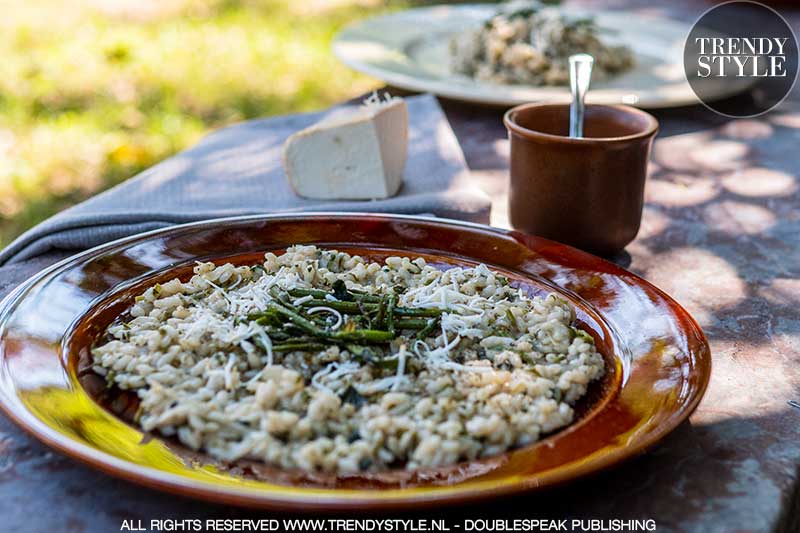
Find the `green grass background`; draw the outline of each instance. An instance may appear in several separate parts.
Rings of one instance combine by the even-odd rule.
[[[352,72],[331,56],[330,43],[337,30],[352,20],[409,6],[410,1],[340,0],[29,0],[0,0],[0,137],[0,247],[31,226],[62,209],[126,179],[166,157],[190,145],[211,129],[246,119],[320,108],[368,91],[380,83]]]

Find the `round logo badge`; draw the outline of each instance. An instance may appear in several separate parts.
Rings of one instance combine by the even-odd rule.
[[[756,116],[767,112],[779,104],[791,91],[798,74],[798,42],[792,28],[778,12],[762,4],[747,0],[734,0],[713,7],[704,13],[693,26],[687,38],[684,49],[684,68],[688,82],[699,99],[708,108],[722,115],[739,118]],[[719,98],[720,93],[725,93],[727,88],[731,94],[747,91],[751,100],[743,102],[741,98]]]

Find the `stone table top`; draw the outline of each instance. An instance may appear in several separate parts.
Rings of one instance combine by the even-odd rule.
[[[757,118],[734,120],[718,116],[700,106],[655,112],[662,126],[654,147],[642,226],[638,237],[616,261],[659,286],[685,306],[705,329],[713,355],[713,371],[709,391],[693,416],[652,451],[610,471],[560,489],[533,496],[521,496],[466,509],[452,508],[427,515],[466,518],[630,518],[655,520],[659,531],[800,531],[800,412],[786,403],[800,396],[800,97],[797,90],[774,111]],[[118,531],[123,519],[255,517],[268,518],[277,515],[221,506],[155,492],[106,476],[47,449],[0,414],[0,515],[6,531]],[[506,227],[507,141],[500,111],[450,102],[442,102],[476,179],[494,199],[492,224]],[[52,254],[0,269],[0,296],[63,255]],[[708,6],[682,1],[641,8],[692,21]],[[795,29],[800,12],[788,12]],[[633,2],[611,2],[613,6],[632,6]],[[748,106],[749,95],[738,97]]]

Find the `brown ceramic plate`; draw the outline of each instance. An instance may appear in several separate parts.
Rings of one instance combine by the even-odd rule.
[[[156,488],[200,498],[257,507],[300,510],[327,509],[401,508],[472,500],[549,487],[607,468],[652,446],[689,416],[703,395],[711,372],[709,347],[699,326],[676,302],[644,280],[608,262],[560,244],[516,232],[452,221],[385,215],[317,214],[242,217],[183,225],[123,239],[74,256],[42,272],[7,296],[0,309],[0,404],[14,421],[50,446],[113,475]],[[194,260],[253,262],[267,250],[281,250],[295,242],[334,247],[377,259],[389,254],[422,255],[441,266],[482,262],[508,275],[514,283],[532,293],[556,291],[576,305],[581,326],[594,337],[607,362],[607,376],[577,408],[577,422],[535,444],[497,457],[435,470],[389,472],[383,475],[338,477],[312,476],[266,468],[253,463],[219,464],[202,455],[189,453],[175,443],[147,435],[126,422],[127,398],[97,391],[85,370],[88,348],[109,322],[131,304],[133,292],[156,281],[189,273]]]

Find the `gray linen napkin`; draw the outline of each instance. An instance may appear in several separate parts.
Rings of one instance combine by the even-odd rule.
[[[0,265],[23,260],[54,249],[80,250],[126,236],[179,223],[235,215],[284,212],[335,211],[357,211],[424,214],[488,223],[490,204],[488,196],[470,182],[463,153],[436,99],[428,94],[407,98],[409,114],[409,151],[403,187],[397,196],[385,200],[365,201],[319,201],[303,199],[294,194],[287,181],[281,163],[282,144],[289,135],[320,120],[329,111],[255,120],[231,126],[210,134],[197,145],[162,162],[123,183],[48,219],[20,236],[0,252]]]

